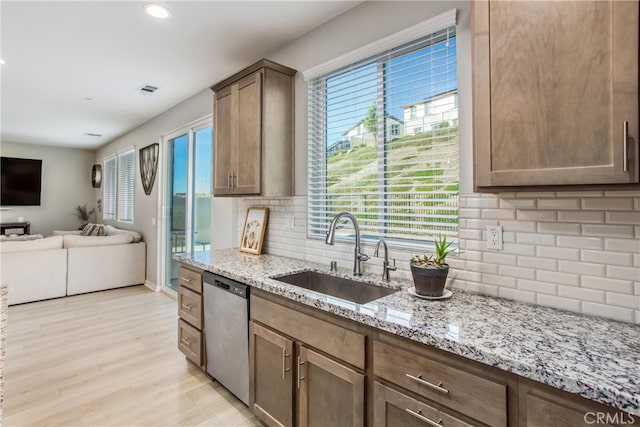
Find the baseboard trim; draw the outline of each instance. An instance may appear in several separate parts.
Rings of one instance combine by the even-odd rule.
[[[145,280],[144,285],[153,291],[156,292],[160,291],[161,289],[159,286],[147,280]]]

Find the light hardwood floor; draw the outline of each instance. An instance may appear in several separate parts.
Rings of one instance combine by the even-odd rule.
[[[132,287],[10,307],[9,312],[5,374],[4,426],[248,426],[259,425],[247,407],[187,360],[177,349],[177,310],[175,300],[161,293],[155,293],[142,286]]]

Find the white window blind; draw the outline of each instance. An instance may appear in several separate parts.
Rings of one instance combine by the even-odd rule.
[[[420,39],[386,51],[381,54],[309,81],[309,204],[308,231],[310,236],[324,236],[331,219],[342,210],[351,212],[358,218],[363,236],[374,239],[383,237],[396,242],[429,242],[441,234],[457,240],[459,175],[456,41],[455,26],[450,26]],[[352,227],[346,227],[343,236],[352,235]]]
[[[117,203],[118,221],[132,223],[134,220],[134,195],[135,149],[130,150],[118,155],[118,199]]]
[[[108,220],[116,220],[116,207],[117,185],[117,158],[114,156],[104,160],[104,183],[103,206],[103,219]]]

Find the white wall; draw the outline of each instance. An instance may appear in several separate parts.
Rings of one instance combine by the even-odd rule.
[[[94,193],[97,192],[91,186],[91,170],[94,163],[95,154],[94,150],[86,150],[4,142],[3,140],[0,150],[1,156],[23,158],[42,159],[42,189],[40,206],[33,206],[11,207],[0,212],[0,221],[5,222],[17,221],[19,217],[24,217],[25,221],[31,222],[31,234],[50,234],[54,229],[71,230],[77,229],[81,225],[81,221],[71,214],[75,206],[87,204],[89,208],[95,207]]]
[[[208,88],[161,114],[137,128],[98,150],[95,157],[95,163],[102,163],[104,158],[130,146],[135,146],[136,150],[156,142],[161,143],[161,150],[163,154],[162,137],[194,121],[212,114],[213,94]],[[137,151],[136,153],[135,190],[135,216],[133,224],[125,224],[112,221],[104,221],[120,228],[135,230],[141,233],[147,245],[147,281],[154,285],[160,285],[157,273],[158,266],[157,255],[160,246],[158,240],[158,228],[161,224],[161,216],[158,207],[159,190],[164,176],[163,170],[165,166],[164,159],[160,159],[158,174],[150,195],[145,194],[141,184]],[[235,201],[231,199],[217,199],[212,202],[212,238],[214,247],[228,247],[234,245],[235,233]],[[96,193],[96,200],[102,197],[102,190]]]
[[[640,324],[640,191],[511,192],[498,195],[473,194],[472,112],[470,28],[470,2],[408,2],[382,1],[363,3],[305,35],[269,56],[273,60],[302,71],[455,7],[458,11],[457,37],[459,94],[461,185],[459,230],[461,254],[448,260],[452,267],[449,283],[451,287]],[[325,263],[336,259],[344,269],[352,266],[353,244],[338,243],[330,248],[320,239],[309,239],[306,234],[307,154],[307,86],[300,73],[296,77],[296,116],[295,145],[296,197],[279,199],[247,198],[239,201],[237,222],[241,224],[248,206],[266,206],[271,209],[264,252]],[[390,257],[397,258],[399,270],[392,276],[410,279],[409,260],[416,250],[394,247]],[[486,250],[486,225],[502,225],[504,232],[504,247],[502,251]],[[381,260],[373,258],[364,264],[365,271],[381,273]],[[285,215],[295,215],[295,229],[285,228]],[[371,256],[374,247],[364,244],[364,250]]]

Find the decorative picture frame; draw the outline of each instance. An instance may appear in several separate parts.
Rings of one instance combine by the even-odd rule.
[[[266,231],[268,218],[269,209],[262,207],[252,207],[247,209],[239,250],[243,252],[254,254],[261,254],[264,237]]]
[[[150,195],[154,184],[157,171],[159,151],[159,143],[155,143],[139,149],[140,172],[143,188],[146,195]]]

